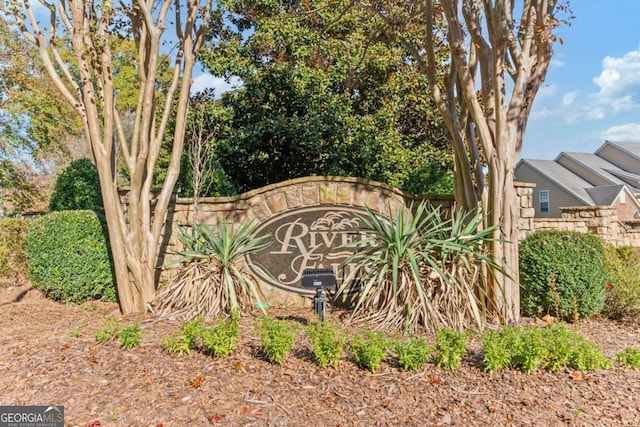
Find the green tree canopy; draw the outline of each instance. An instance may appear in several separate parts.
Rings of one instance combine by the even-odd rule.
[[[256,1],[235,0],[227,2],[236,29],[210,42],[209,49],[201,57],[213,73],[219,76],[239,76],[243,82],[242,88],[223,94],[222,104],[232,112],[228,133],[219,140],[217,154],[221,164],[241,191],[292,178],[311,175],[346,175],[378,180],[415,192],[452,191],[445,181],[452,159],[444,129],[430,97],[426,78],[405,60],[402,46],[387,37],[379,20],[360,10],[325,0],[301,1]]]

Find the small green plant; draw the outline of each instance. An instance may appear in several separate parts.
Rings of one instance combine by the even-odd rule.
[[[177,330],[171,334],[163,336],[163,346],[165,350],[170,354],[176,354],[181,355],[186,354],[190,354],[191,349],[191,345],[186,340],[182,330]]]
[[[437,331],[435,337],[434,361],[437,367],[451,371],[455,371],[459,365],[462,359],[467,353],[468,338],[466,334],[462,332],[456,331],[450,328],[445,328]]]
[[[103,328],[95,333],[95,338],[97,343],[101,344],[110,341],[115,340],[119,335],[122,329],[118,318],[114,317],[107,317],[104,322]]]
[[[200,317],[184,324],[181,328],[170,335],[163,337],[163,344],[166,351],[171,354],[189,354],[191,350],[196,347],[205,329],[205,325]]]
[[[616,360],[623,365],[635,369],[640,369],[640,348],[636,347],[627,347],[616,355]]]
[[[296,327],[289,322],[282,320],[277,320],[264,316],[257,324],[261,334],[259,347],[261,352],[270,363],[282,364],[286,356],[292,349],[295,343],[296,333]]]
[[[113,423],[120,421],[120,417],[119,410],[116,408],[108,411],[107,415],[106,420],[110,422],[115,422]]]
[[[554,325],[545,327],[529,326],[522,327],[508,326],[501,331],[491,331],[483,336],[484,360],[487,371],[492,372],[500,369],[513,368],[529,373],[542,369],[550,371],[557,371],[568,368],[582,371],[586,371],[609,367],[610,363],[599,347],[582,336],[566,328],[562,325]]]
[[[133,324],[122,328],[118,335],[119,336],[120,344],[123,349],[128,350],[139,346],[141,341],[143,330],[139,323],[135,323]]]
[[[415,372],[419,370],[427,363],[432,352],[432,349],[424,338],[414,336],[402,341],[395,343],[395,349],[397,356],[399,365],[401,369]]]
[[[349,343],[349,347],[354,360],[359,367],[375,372],[380,366],[382,361],[386,356],[388,345],[388,339],[384,333],[377,331],[367,331],[352,337]]]
[[[208,328],[202,330],[201,334],[202,344],[206,352],[216,358],[220,358],[228,356],[233,351],[239,332],[239,328],[238,324],[239,320],[239,316],[235,313],[228,321],[220,321]]]
[[[68,337],[72,338],[76,338],[80,336],[81,334],[81,328],[82,327],[78,326],[69,331],[67,334]]]
[[[514,327],[507,327],[502,331],[490,331],[483,335],[484,360],[487,371],[491,372],[512,367],[512,355],[517,346],[518,338],[516,335]]]
[[[340,358],[343,352],[346,337],[343,329],[338,325],[322,321],[311,323],[307,329],[308,335],[312,343],[314,356],[318,365],[323,368],[330,366],[337,369]]]

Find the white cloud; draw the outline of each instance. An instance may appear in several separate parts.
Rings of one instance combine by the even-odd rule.
[[[615,141],[630,142],[640,142],[640,123],[629,123],[623,125],[613,126],[604,131],[602,134],[603,139]]]
[[[548,98],[554,97],[557,93],[558,92],[558,88],[556,84],[551,84],[547,85],[541,86],[536,95],[536,101],[543,99]]]
[[[639,95],[640,87],[640,50],[627,52],[622,58],[611,57],[607,56],[602,62],[603,69],[600,75],[593,79],[594,83],[600,88],[599,92],[592,98],[601,105],[607,106],[615,112],[632,110],[640,108],[640,99]]]
[[[562,106],[565,107],[571,106],[574,102],[578,95],[578,91],[573,91],[565,94],[562,99]]]
[[[566,65],[566,62],[556,58],[553,58],[550,63],[550,68],[560,68]]]
[[[225,79],[216,77],[208,73],[204,73],[194,78],[191,88],[191,93],[193,94],[211,88],[215,90],[216,97],[219,97],[223,93],[237,88],[242,86],[242,81],[237,77],[232,77],[228,83]]]

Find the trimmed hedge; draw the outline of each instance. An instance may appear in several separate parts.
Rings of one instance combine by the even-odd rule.
[[[57,301],[79,303],[94,299],[116,301],[116,293],[108,244],[103,225],[94,211],[61,211],[51,213],[35,220],[31,226],[25,240],[27,261],[29,269],[29,277],[34,287],[42,290],[49,297]]]
[[[24,245],[25,236],[30,225],[31,221],[25,219],[11,218],[4,218],[0,220],[0,278],[22,279],[27,277],[28,271]]]
[[[519,248],[520,254],[521,305],[525,314],[532,316],[547,314],[556,315],[556,303],[561,318],[577,320],[575,310],[581,318],[589,317],[600,312],[604,305],[607,275],[605,264],[604,247],[602,241],[595,236],[583,233],[568,231],[545,230],[530,234],[521,243]]]

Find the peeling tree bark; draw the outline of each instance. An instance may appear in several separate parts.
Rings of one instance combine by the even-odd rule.
[[[38,47],[41,59],[59,91],[81,117],[99,175],[116,277],[120,306],[123,313],[142,312],[155,295],[160,240],[173,190],[179,174],[180,159],[184,144],[185,127],[193,67],[209,26],[212,1],[189,0],[185,2],[140,0],[127,5],[110,1],[73,0],[68,2],[40,2],[50,10],[49,32],[45,34],[31,8],[31,1],[23,0],[22,5],[25,16],[15,11],[15,17],[26,39]],[[111,28],[116,17],[128,17],[138,50],[138,76],[140,87],[132,135],[127,138],[116,103],[117,89],[114,85],[112,59],[109,45]],[[163,105],[157,105],[156,87],[162,40],[169,12],[174,14],[170,20],[179,46],[173,62],[173,77]],[[153,193],[154,171],[165,135],[168,120],[174,113],[175,127],[170,164],[159,193]],[[123,155],[130,182],[126,212],[120,200],[116,167],[116,140]],[[62,51],[63,36],[71,39],[71,60],[66,61]]]
[[[493,312],[504,322],[519,319],[520,309],[518,255],[518,227],[519,208],[514,187],[514,173],[532,103],[545,77],[552,55],[553,31],[559,24],[556,15],[565,12],[570,15],[567,4],[552,0],[425,0],[413,2],[388,2],[381,0],[363,0],[360,4],[376,13],[403,42],[420,69],[429,79],[431,91],[452,140],[455,158],[455,188],[457,204],[466,210],[481,209],[487,214],[486,226],[499,225],[493,238],[501,240],[490,243],[491,256],[507,272],[491,271],[490,277],[489,301]],[[449,75],[445,78],[440,71],[444,51]],[[514,20],[514,10],[519,11],[519,20]],[[422,39],[416,38],[416,32],[422,32]],[[481,169],[484,164],[487,176]]]

